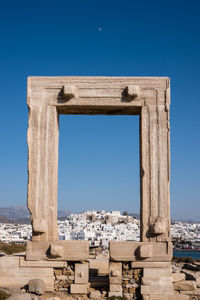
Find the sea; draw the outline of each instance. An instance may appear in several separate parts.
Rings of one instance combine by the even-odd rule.
[[[190,251],[185,250],[181,251],[180,249],[180,251],[174,250],[173,252],[173,256],[176,257],[190,257],[196,260],[199,259],[200,259],[200,251],[194,251],[190,250]]]

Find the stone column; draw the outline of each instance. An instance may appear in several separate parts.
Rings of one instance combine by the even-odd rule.
[[[28,144],[28,194],[27,199],[29,211],[30,211],[33,230],[33,241],[54,241],[58,239],[57,224],[57,187],[58,165],[58,145],[59,125],[57,108],[53,106],[43,105],[35,105],[31,104],[29,107],[29,124],[27,136]]]
[[[141,187],[141,241],[170,241],[170,220],[169,197],[169,139],[168,116],[168,110],[166,109],[166,105],[146,105],[141,108],[140,121],[140,165]]]

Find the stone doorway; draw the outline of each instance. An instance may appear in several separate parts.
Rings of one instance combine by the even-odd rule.
[[[59,114],[73,114],[136,115],[140,115],[140,172],[141,194],[141,242],[170,241],[169,232],[170,217],[169,210],[169,82],[168,78],[152,78],[88,77],[29,77],[28,82],[28,88],[27,101],[29,109],[29,119],[28,140],[29,156],[28,169],[29,173],[28,188],[28,206],[31,214],[33,227],[33,241],[46,241],[53,242],[57,240],[57,182],[58,156]]]
[[[59,117],[60,114],[111,115],[139,115],[140,121],[140,182],[141,190],[140,205],[141,237],[140,242],[120,242],[114,241],[110,242],[110,269],[109,273],[110,289],[110,296],[122,294],[122,277],[123,273],[122,264],[131,264],[131,269],[142,269],[144,279],[148,279],[149,271],[156,274],[158,269],[165,274],[170,277],[170,263],[172,255],[172,248],[170,234],[169,184],[170,176],[170,156],[169,147],[170,143],[169,130],[169,116],[170,94],[169,79],[165,77],[150,78],[141,77],[29,77],[28,82],[27,102],[29,109],[28,146],[29,154],[28,169],[29,173],[28,188],[28,207],[30,211],[33,229],[33,240],[27,244],[26,259],[31,260],[72,261],[83,261],[88,259],[89,253],[89,247],[87,241],[58,241],[57,222],[57,192]],[[145,285],[141,287],[141,294],[149,296],[154,288]],[[172,287],[170,279],[166,281],[165,290],[171,294]],[[159,288],[159,280],[157,289],[162,295],[163,287]]]

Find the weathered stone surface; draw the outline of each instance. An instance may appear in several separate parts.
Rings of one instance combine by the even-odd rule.
[[[168,219],[164,217],[158,217],[155,222],[155,223],[151,225],[151,232],[154,234],[158,235],[164,233],[165,233],[168,228]]]
[[[140,114],[141,118],[140,126],[141,148],[141,191],[142,213],[141,233],[142,241],[169,241],[169,156],[169,111],[170,97],[169,78],[164,77],[160,78],[114,77],[28,77],[27,103],[29,107],[29,118],[28,141],[29,156],[28,205],[32,216],[33,232],[33,241],[55,241],[57,237],[57,180],[58,158],[58,114]],[[150,236],[150,225],[161,218],[166,218],[165,232],[158,223],[160,237]]]
[[[83,261],[88,259],[89,253],[89,245],[74,241],[56,241],[58,236],[57,229],[57,183],[59,114],[126,114],[131,115],[136,114],[140,115],[140,126],[141,212],[141,242],[110,242],[110,259],[113,261],[141,263],[135,267],[147,269],[145,263],[151,262],[153,268],[157,268],[159,275],[163,278],[168,275],[160,272],[161,266],[155,265],[166,263],[170,264],[172,256],[172,245],[170,241],[169,179],[170,170],[169,131],[169,116],[170,90],[168,78],[146,78],[82,77],[29,77],[28,82],[27,102],[29,110],[28,148],[29,154],[28,207],[31,213],[33,229],[33,240],[32,244],[28,243],[26,256],[26,260],[50,260]],[[112,262],[109,274],[110,284],[122,284],[122,268],[117,267],[112,269]],[[161,286],[160,294],[165,293],[166,286]],[[137,281],[140,276],[131,273],[126,275],[134,276]],[[147,285],[142,288],[151,290],[152,286]],[[42,241],[39,246],[33,242]],[[144,274],[146,281],[148,276]],[[79,277],[75,275],[75,280]]]
[[[195,281],[183,280],[184,281],[179,281],[174,283],[174,288],[175,290],[184,291],[192,291],[196,289],[196,283]]]
[[[89,245],[88,241],[77,241],[69,240],[67,241],[57,241],[52,243],[46,242],[30,242],[32,241],[27,242],[26,257],[26,261],[32,260],[30,261],[39,260],[58,260],[74,261],[87,260],[89,256]],[[59,247],[60,254],[58,254],[62,256],[51,256],[50,253],[50,247],[54,248]]]
[[[150,296],[148,295],[143,295],[142,298],[142,300],[149,300],[150,298]],[[160,299],[161,299],[161,298],[160,297]]]
[[[26,285],[27,285],[30,279],[35,277],[33,276],[22,276],[16,275],[18,276],[0,276],[0,287],[9,288],[22,288]],[[52,277],[41,277],[43,276],[39,277],[42,278],[45,283],[46,289],[46,291],[53,291],[54,289],[54,278]],[[10,274],[12,274],[12,269],[10,269]]]
[[[102,297],[101,292],[97,290],[95,291],[91,291],[89,294],[89,298],[94,299],[98,299]]]
[[[163,286],[170,285],[171,288],[172,284],[172,278],[170,277],[171,278],[160,277],[156,277],[156,278],[152,276],[151,278],[144,278],[143,276],[142,280],[142,284],[144,285],[151,286],[158,286],[156,285]]]
[[[153,247],[150,243],[149,245],[147,244],[143,245],[142,244],[139,248],[139,257],[142,258],[149,258],[153,256]]]
[[[32,220],[32,224],[33,232],[34,232],[38,234],[39,233],[43,233],[47,232],[47,224],[45,219],[40,217],[36,217]]]
[[[145,268],[143,271],[143,277],[152,278],[150,277],[156,276],[161,277],[172,276],[172,268],[170,267],[168,268]]]
[[[28,162],[29,177],[28,184],[28,207],[31,213],[31,217],[33,228],[33,241],[54,241],[58,239],[57,224],[57,185],[58,163],[58,119],[56,107],[50,106],[46,106],[42,104],[38,106],[33,104],[29,106],[29,126],[27,134],[29,159]]]
[[[20,267],[20,259],[25,257],[15,256],[6,256],[0,258],[0,287],[15,288],[21,288],[28,284],[29,280],[36,278],[41,278],[44,282],[46,287],[46,291],[53,291],[54,287],[54,279],[53,268],[47,267],[46,268],[40,267]]]
[[[110,262],[110,267],[109,278],[110,284],[121,284],[122,282],[122,264],[120,263]]]
[[[15,294],[17,295],[13,295],[7,298],[7,300],[38,300],[38,297],[36,295],[26,294]]]
[[[191,300],[189,296],[185,295],[178,294],[172,295],[171,294],[165,295],[162,294],[158,295],[150,295],[149,298],[145,299],[148,300]]]
[[[50,256],[57,258],[59,257],[63,257],[64,253],[63,250],[64,252],[64,247],[61,245],[55,244],[57,243],[52,243],[50,246]]]
[[[122,297],[122,292],[109,292],[108,295],[110,297],[114,296],[118,297]]]
[[[34,293],[40,295],[44,294],[45,290],[45,284],[43,280],[39,279],[31,279],[28,284],[28,288],[29,292]]]
[[[82,283],[88,283],[89,277],[89,267],[88,263],[84,263],[80,264],[76,263],[75,266],[75,284]]]
[[[16,256],[3,256],[1,257],[0,258],[0,269],[3,268],[18,268],[19,266],[19,260],[20,258]]]
[[[20,267],[35,268],[33,267],[40,268],[66,268],[67,266],[67,262],[65,261],[54,261],[56,260],[50,261],[26,261],[25,256],[23,257],[19,257],[19,263]]]
[[[186,277],[184,273],[172,273],[172,276],[173,282],[176,282],[185,280],[185,276]]]
[[[145,285],[141,285],[141,292],[142,296],[144,294],[150,295],[151,294],[158,294],[156,295],[163,294],[174,294],[174,291],[172,285],[171,287],[167,285],[166,286],[160,285],[153,285],[149,286]]]
[[[122,292],[122,285],[120,284],[110,284],[109,288],[110,290],[110,292]]]
[[[171,262],[172,256],[172,244],[167,242],[132,242],[126,241],[126,246],[124,246],[124,242],[118,241],[111,241],[110,244],[110,256],[113,261],[134,261],[143,260],[144,258],[145,257],[140,257],[140,248],[142,249],[143,248],[144,255],[149,255],[145,259],[145,263],[146,261],[151,262],[149,261],[156,262]],[[146,245],[151,253],[151,257],[147,252],[148,252],[147,247],[145,251]],[[151,247],[151,252],[150,250]]]
[[[88,284],[71,284],[70,288],[70,292],[73,294],[86,294],[88,289]]]
[[[96,274],[101,275],[105,275],[109,274],[109,260],[107,259],[89,259],[89,268],[93,270],[96,270]]]
[[[157,262],[141,261],[135,261],[131,263],[131,267],[134,268],[167,268],[171,267],[171,262]]]

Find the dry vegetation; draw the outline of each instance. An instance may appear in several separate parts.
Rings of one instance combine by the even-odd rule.
[[[0,300],[4,300],[8,298],[10,296],[12,295],[10,294],[9,294],[6,292],[2,290],[0,290]]]
[[[14,253],[17,253],[25,251],[26,247],[25,245],[21,245],[13,243],[4,243],[0,242],[0,252],[4,252],[5,254],[10,255]],[[0,299],[1,300],[1,297]]]

